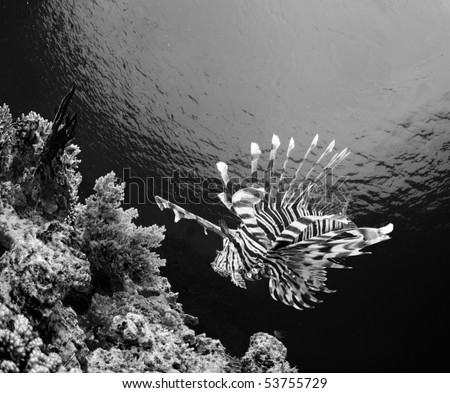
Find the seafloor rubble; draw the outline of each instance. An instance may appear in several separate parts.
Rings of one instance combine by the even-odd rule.
[[[219,340],[196,334],[188,325],[194,325],[197,319],[185,313],[165,277],[160,276],[159,268],[165,263],[154,251],[164,238],[164,228],[154,225],[150,227],[136,226],[132,221],[138,216],[135,209],[123,209],[124,188],[111,172],[97,180],[93,194],[83,203],[78,203],[77,190],[82,178],[77,169],[79,148],[71,143],[75,134],[76,116],[66,116],[68,104],[74,92],[74,86],[61,104],[53,122],[49,122],[33,112],[14,121],[7,106],[0,107],[0,372],[296,372],[286,360],[287,350],[280,341],[266,333],[256,333],[250,339],[250,347],[241,359],[230,356]]]

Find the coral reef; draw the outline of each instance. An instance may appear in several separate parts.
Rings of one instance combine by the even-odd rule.
[[[250,339],[250,346],[248,350],[241,360],[242,364],[242,371],[252,373],[265,373],[269,372],[274,373],[281,373],[292,372],[292,369],[286,360],[287,350],[283,344],[276,338],[266,333],[255,333]]]
[[[24,315],[16,314],[6,306],[0,303],[0,353],[2,356],[0,359],[0,372],[49,372],[66,371],[66,369],[62,364],[61,358],[58,354],[54,353],[47,354],[42,352],[43,346],[42,340],[34,331],[29,321]]]
[[[75,145],[70,144],[74,137],[76,121],[76,116],[65,115],[69,102],[75,92],[75,85],[63,99],[53,122],[49,122],[34,112],[13,121],[8,107],[4,105],[0,107],[0,179],[2,183],[1,198],[7,201],[19,212],[23,215],[31,210],[49,218],[64,218],[78,199],[77,195],[78,187],[81,181],[81,176],[77,170],[79,148]]]
[[[6,250],[0,259],[0,302],[19,311],[27,317],[38,332],[43,333],[49,348],[60,355],[70,368],[81,370],[75,354],[87,351],[84,333],[78,326],[77,315],[70,309],[62,305],[62,300],[70,294],[87,294],[90,289],[91,276],[89,263],[84,254],[71,245],[73,229],[67,224],[56,222],[35,222],[26,218],[20,218],[12,206],[0,206],[0,241]]]
[[[73,87],[62,102],[53,122],[49,122],[33,112],[14,121],[6,105],[0,106],[0,372],[296,372],[286,361],[286,347],[274,337],[260,332],[252,337],[249,349],[242,359],[230,356],[219,340],[196,334],[189,326],[197,324],[196,317],[186,314],[166,278],[160,275],[159,269],[165,263],[154,250],[164,240],[164,229],[155,225],[148,227],[137,226],[134,222],[138,215],[136,209],[123,209],[124,184],[119,184],[113,172],[97,179],[93,194],[83,203],[76,203],[81,176],[77,169],[79,148],[70,144],[74,137],[76,117],[64,115],[74,91]]]
[[[151,249],[158,247],[164,236],[164,229],[153,225],[149,227],[136,226],[132,221],[138,216],[137,210],[132,208],[125,210],[120,206],[124,198],[124,184],[116,184],[116,175],[112,172],[97,180],[94,188],[95,194],[89,197],[84,205],[78,205],[75,212],[75,225],[83,231],[83,250],[89,258],[94,279],[99,286],[103,286],[103,290],[109,292],[121,291],[129,286],[128,290],[136,286],[140,288],[152,285],[159,276],[159,267],[165,264]]]
[[[116,293],[111,297],[96,294],[93,298],[88,314],[89,321],[88,325],[93,333],[88,336],[88,344],[92,347],[99,346],[91,354],[88,359],[89,371],[114,371],[131,372],[135,371],[182,372],[222,372],[226,370],[231,370],[234,359],[226,353],[225,349],[218,340],[213,340],[202,335],[196,336],[194,331],[184,324],[194,318],[183,313],[180,304],[176,302],[176,295],[170,292],[170,287],[167,280],[162,280],[160,293],[153,292],[150,296],[143,296],[138,294]]]

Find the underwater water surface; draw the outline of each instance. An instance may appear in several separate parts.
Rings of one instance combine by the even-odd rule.
[[[113,169],[120,178],[128,168],[130,204],[139,209],[141,224],[165,224],[167,231],[160,253],[168,262],[162,273],[168,277],[186,312],[200,317],[196,331],[221,340],[232,354],[241,355],[248,345],[249,335],[262,330],[278,336],[288,348],[288,360],[302,371],[347,372],[413,372],[449,371],[441,359],[448,351],[449,224],[450,116],[450,4],[436,0],[416,1],[349,0],[305,1],[136,0],[80,2],[73,0],[27,2],[23,0],[7,0],[0,3],[0,101],[8,103],[13,113],[36,111],[48,119],[72,80],[78,87],[72,110],[80,115],[76,143],[81,147],[82,197],[90,194],[94,180]],[[183,192],[189,196],[197,189],[195,177],[207,178],[218,175],[215,163],[224,160],[235,177],[249,175],[251,142],[258,142],[267,158],[273,132],[281,138],[280,156],[285,153],[290,136],[297,142],[293,157],[300,159],[316,133],[322,147],[335,138],[338,150],[348,146],[353,153],[338,169],[338,175],[346,176],[345,193],[350,196],[349,215],[360,227],[394,224],[392,239],[371,248],[372,254],[347,259],[352,270],[329,271],[329,287],[339,292],[319,297],[325,301],[313,310],[297,311],[271,299],[265,282],[249,283],[246,292],[213,272],[209,265],[222,241],[193,222],[182,221],[174,225],[172,212],[159,212],[150,195],[167,192],[162,179],[176,172],[196,174],[184,180]],[[185,207],[215,222],[225,216],[231,228],[235,222],[221,206],[208,202]],[[153,178],[143,192],[139,179]]]

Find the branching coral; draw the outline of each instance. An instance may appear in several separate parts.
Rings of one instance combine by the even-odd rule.
[[[83,250],[89,258],[95,282],[103,291],[110,292],[132,290],[135,285],[137,289],[154,285],[155,281],[159,276],[159,267],[164,265],[165,261],[159,258],[151,249],[158,247],[164,236],[164,229],[155,225],[148,227],[137,226],[132,222],[138,215],[137,210],[132,208],[125,210],[121,207],[124,197],[124,184],[116,184],[116,179],[114,171],[97,180],[94,188],[95,194],[86,199],[85,205],[79,205],[75,214],[75,222],[77,227],[83,230],[84,245]]]
[[[34,332],[28,319],[24,316],[20,314],[16,314],[0,302],[0,372],[48,372],[67,371],[62,363],[61,357],[55,353],[46,354],[43,350],[43,343],[40,337]]]

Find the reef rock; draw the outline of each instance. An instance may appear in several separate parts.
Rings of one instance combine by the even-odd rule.
[[[70,368],[80,368],[80,364],[76,360],[76,356],[81,349],[87,350],[84,340],[84,333],[78,326],[77,316],[71,308],[62,306],[62,300],[71,293],[88,293],[91,279],[90,265],[85,256],[78,250],[71,246],[68,234],[73,230],[69,225],[56,222],[44,222],[34,223],[31,219],[20,218],[11,206],[0,206],[0,241],[6,250],[0,258],[0,303],[7,305],[27,316],[40,331],[46,335],[48,345],[66,361],[73,358],[75,363],[71,360],[68,364]]]
[[[290,367],[289,363],[285,360],[287,355],[287,348],[278,339],[266,333],[259,332],[251,336],[250,341],[250,347],[241,360],[242,364],[242,371],[252,373],[276,373],[297,372],[295,368]]]
[[[12,207],[2,207],[0,211],[0,239],[7,239],[2,242],[7,251],[3,254],[0,264],[0,279],[3,283],[2,288],[2,300],[8,302],[15,298],[19,306],[34,314],[38,312],[44,316],[48,316],[52,307],[57,301],[63,299],[70,291],[84,292],[88,290],[90,282],[90,265],[84,255],[67,244],[67,233],[69,226],[62,227],[56,232],[44,242],[39,239],[39,235],[46,232],[52,223],[35,224],[27,219],[21,219]]]

